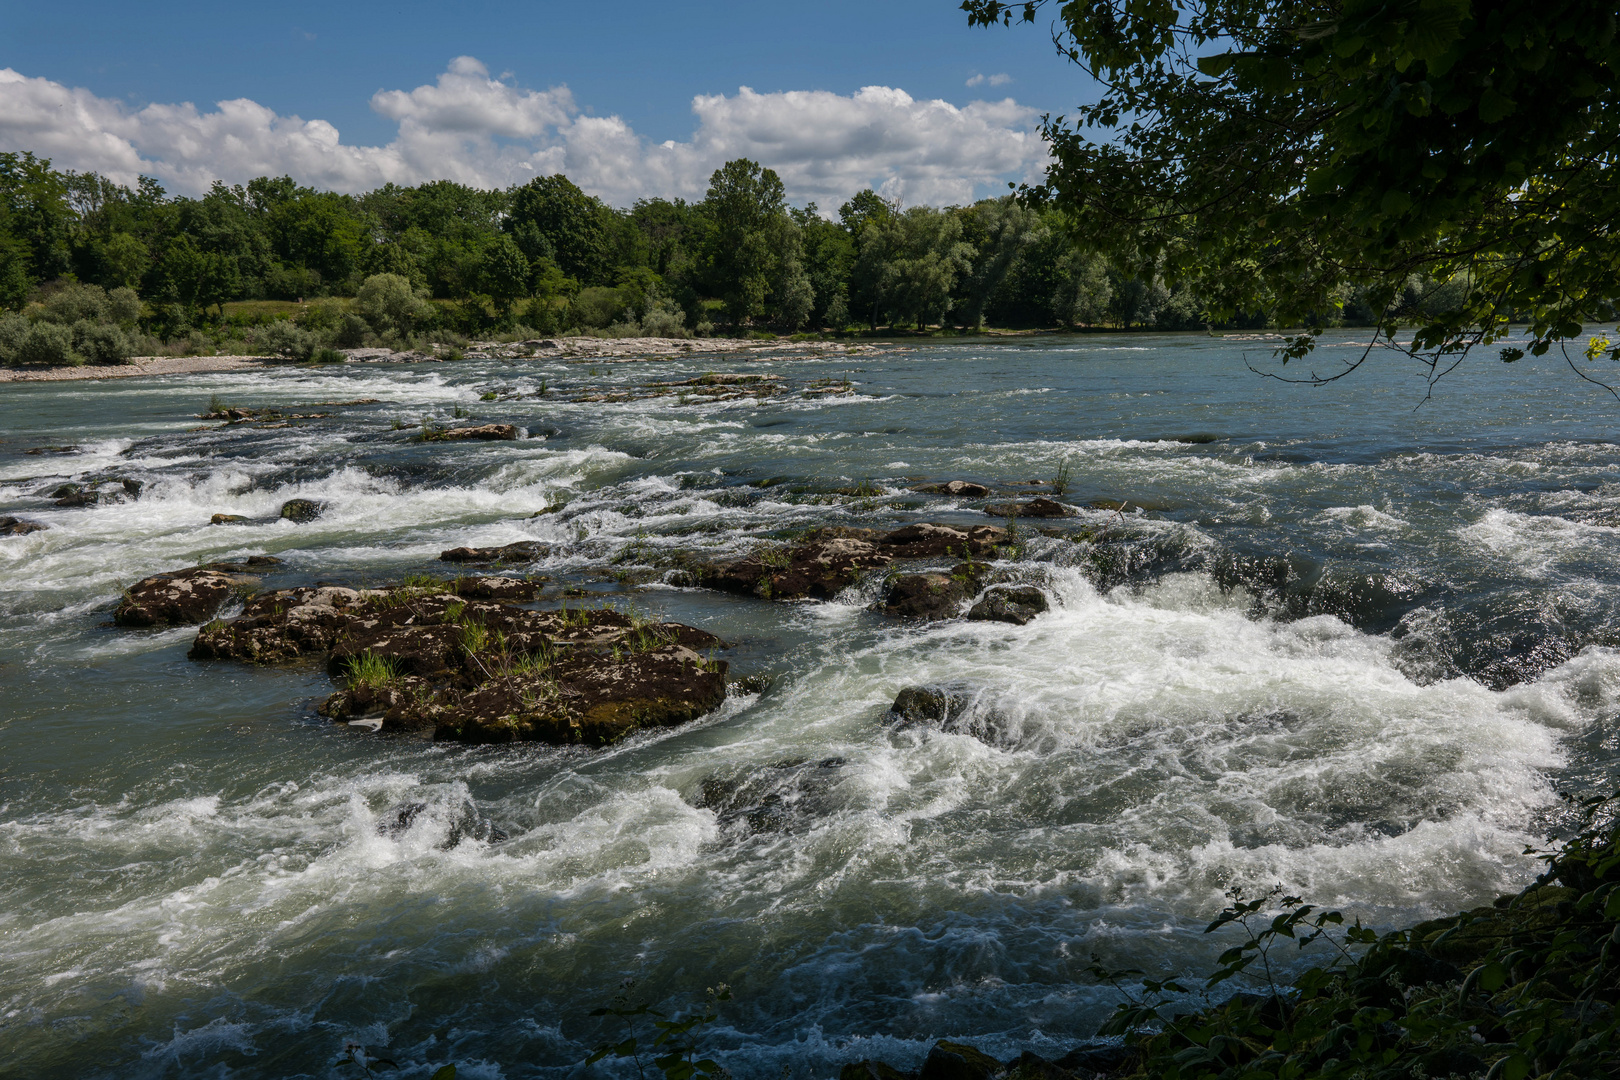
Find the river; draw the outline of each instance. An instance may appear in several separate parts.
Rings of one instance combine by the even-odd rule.
[[[1255,896],[1276,885],[1384,928],[1487,901],[1537,873],[1522,849],[1567,823],[1556,793],[1609,790],[1620,768],[1620,443],[1613,399],[1549,357],[1507,365],[1481,354],[1433,390],[1392,359],[1325,388],[1286,385],[1251,374],[1270,346],[1184,334],[899,343],[849,355],[801,350],[596,366],[539,359],[301,368],[160,378],[0,385],[0,511],[50,528],[0,540],[0,1074],[30,1078],[335,1076],[347,1043],[387,1055],[411,1078],[453,1061],[463,1077],[565,1077],[607,1032],[589,1013],[620,991],[678,1012],[724,981],[735,993],[704,1042],[738,1077],[820,1079],[862,1056],[915,1066],[935,1038],[960,1037],[1004,1058],[1027,1048],[1053,1056],[1092,1032],[1119,998],[1090,965],[1198,973],[1227,942],[1202,931],[1233,888]],[[259,669],[186,659],[195,630],[121,631],[108,621],[122,589],[147,574],[252,554],[284,559],[265,584],[384,583],[415,571],[449,574],[441,549],[522,541],[547,542],[545,607],[565,588],[721,634],[733,675],[770,677],[701,720],[599,750],[433,744],[326,722],[313,709],[334,684],[318,666]],[[912,492],[919,483],[964,479],[1032,493],[1068,463],[1070,519],[1021,523],[1022,553],[1004,568],[1048,593],[1052,609],[1027,624],[897,622],[871,610],[876,579],[827,602],[781,603],[676,586],[673,555],[715,560],[811,525],[996,524],[975,501]],[[899,726],[885,714],[899,689],[924,683],[966,687],[994,733]],[[763,398],[641,391],[713,372],[776,375],[787,391]],[[509,443],[422,443],[422,421],[516,423],[529,437]],[[211,399],[333,415],[276,426],[198,421]],[[133,481],[139,497],[58,509],[49,492],[91,480]],[[296,496],[326,507],[305,525],[275,517]],[[426,804],[405,828],[385,829],[392,807]],[[1355,352],[1331,334],[1319,370]],[[472,817],[487,827],[449,844]]]

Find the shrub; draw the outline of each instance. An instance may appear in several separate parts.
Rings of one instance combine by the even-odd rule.
[[[26,336],[30,325],[27,319],[15,313],[0,313],[0,363],[16,363],[22,342]]]
[[[343,310],[336,303],[324,302],[307,305],[294,319],[295,324],[304,329],[314,332],[329,332],[335,330],[340,324],[344,316]]]
[[[688,338],[692,333],[686,328],[684,312],[676,305],[666,299],[658,299],[641,320],[641,335],[651,337],[676,338]]]
[[[360,312],[373,331],[380,334],[392,329],[407,335],[419,324],[430,319],[433,313],[432,305],[427,302],[425,292],[418,293],[407,278],[397,274],[383,273],[366,278],[358,293],[357,302]]]
[[[307,359],[316,347],[315,335],[287,320],[278,320],[256,332],[255,339],[257,350],[264,355],[276,355],[300,360]]]
[[[69,327],[49,322],[41,321],[31,325],[20,341],[17,351],[17,362],[27,364],[52,365],[77,365],[83,363],[83,358],[73,350],[73,334]]]
[[[339,350],[329,347],[321,347],[316,349],[311,353],[310,362],[317,364],[328,364],[343,363],[347,362],[347,356]]]
[[[594,286],[582,289],[571,305],[574,320],[581,328],[598,329],[610,326],[623,316],[626,306],[621,290],[611,287]]]
[[[190,329],[184,339],[182,349],[184,355],[212,355],[214,351],[214,342],[206,333],[198,329]]]
[[[140,298],[133,288],[126,287],[118,287],[107,293],[107,317],[116,323],[127,328],[133,327],[140,317],[142,308]]]
[[[79,284],[74,282],[62,286],[44,300],[41,318],[48,322],[64,325],[69,325],[86,320],[93,322],[100,321],[109,314],[108,296],[100,286]]]
[[[357,348],[364,345],[370,329],[365,319],[353,313],[348,313],[343,316],[333,335],[333,341],[340,348]]]
[[[74,347],[89,362],[99,364],[118,364],[128,359],[134,353],[134,343],[129,334],[114,323],[94,323],[82,320],[72,326]]]

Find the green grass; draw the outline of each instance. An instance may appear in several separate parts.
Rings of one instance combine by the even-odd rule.
[[[489,631],[482,624],[474,623],[467,623],[462,626],[460,645],[469,656],[475,656],[485,651],[489,646],[491,640]]]
[[[351,689],[363,687],[378,689],[386,687],[398,679],[399,674],[393,662],[370,651],[366,651],[350,659],[347,673]]]

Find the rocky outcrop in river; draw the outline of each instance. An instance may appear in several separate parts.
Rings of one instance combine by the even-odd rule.
[[[320,706],[322,715],[374,729],[462,741],[605,745],[643,728],[682,724],[713,710],[724,701],[726,664],[707,655],[725,644],[712,634],[682,624],[645,622],[613,609],[536,611],[476,597],[480,593],[532,598],[534,585],[511,578],[468,578],[365,590],[334,586],[303,587],[263,593],[250,600],[239,618],[205,627],[190,650],[192,659],[274,663],[323,655],[330,673],[349,683]]]
[[[202,623],[212,618],[231,597],[258,583],[257,574],[281,563],[281,559],[265,556],[254,556],[240,562],[220,562],[154,575],[137,582],[126,590],[113,616],[115,624],[126,627],[153,627]]]
[[[718,590],[770,599],[830,598],[856,582],[866,572],[905,559],[984,556],[992,553],[1006,538],[1005,530],[991,526],[959,527],[921,522],[882,534],[874,530],[838,527],[815,530],[794,546],[761,549],[739,560],[707,566],[697,575],[701,585]]]

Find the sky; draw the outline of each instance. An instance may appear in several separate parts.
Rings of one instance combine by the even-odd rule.
[[[69,5],[12,1],[0,26],[0,151],[34,151],[61,168],[94,169],[125,183],[152,174],[171,192],[197,194],[213,184],[286,173],[317,188],[351,191],[439,179],[496,187],[559,171],[616,206],[652,196],[701,198],[711,171],[733,157],[750,157],[778,170],[795,204],[815,201],[826,211],[867,185],[908,205],[961,203],[1040,177],[1047,154],[1037,131],[1041,113],[1064,114],[1095,95],[1087,76],[1056,54],[1047,25],[970,29],[955,0],[833,0],[795,4],[463,2],[209,4],[88,0]]]

